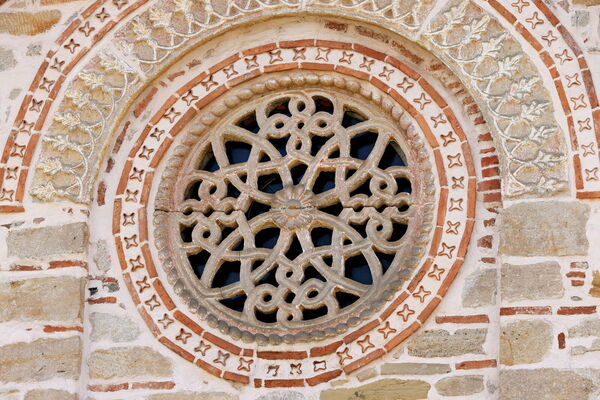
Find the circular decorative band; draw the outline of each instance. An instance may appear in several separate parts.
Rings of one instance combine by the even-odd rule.
[[[175,353],[215,376],[260,387],[270,387],[314,385],[333,379],[344,373],[351,373],[391,351],[418,329],[441,301],[463,262],[472,230],[475,211],[475,174],[466,138],[451,108],[420,75],[398,60],[372,50],[343,43],[329,42],[327,47],[316,45],[313,39],[262,46],[232,56],[179,89],[154,115],[131,151],[120,182],[114,207],[113,230],[125,281],[140,313],[157,339]],[[153,253],[168,246],[159,233],[154,240],[149,234],[148,219],[153,206],[164,205],[160,197],[153,203],[150,194],[155,183],[155,172],[168,152],[174,167],[177,163],[173,158],[184,157],[188,148],[169,150],[177,134],[198,116],[201,125],[210,126],[225,117],[230,103],[235,105],[241,98],[227,95],[231,89],[249,81],[252,93],[283,89],[295,79],[307,82],[314,87],[348,90],[377,103],[396,120],[409,139],[421,141],[424,147],[417,152],[416,158],[423,166],[430,162],[434,171],[433,190],[437,205],[436,209],[424,210],[424,221],[431,219],[430,231],[414,239],[424,256],[415,260],[415,269],[409,280],[363,322],[361,318],[349,324],[346,329],[315,343],[297,342],[292,345],[278,345],[284,340],[279,336],[259,338],[251,348],[246,345],[249,338],[230,330],[227,326],[189,311],[199,311],[200,303],[190,295],[186,305],[181,304],[187,295],[183,286],[176,286],[176,276],[169,272],[175,270],[173,263],[165,259],[158,269]],[[261,75],[275,72],[272,79],[250,81]]]
[[[192,121],[193,132],[176,150],[168,162],[155,202],[155,235],[158,242],[166,244],[159,252],[162,265],[174,265],[169,274],[180,297],[211,325],[236,338],[274,344],[319,340],[344,333],[383,306],[412,274],[425,252],[418,237],[430,237],[434,189],[430,163],[423,155],[425,144],[409,125],[412,135],[401,133],[391,114],[379,109],[386,104],[391,112],[393,101],[385,93],[361,87],[358,83],[335,73],[324,75],[296,72],[290,75],[270,74],[232,89],[224,101],[217,101],[202,113],[218,111],[222,115],[217,123],[200,127]],[[397,105],[393,113],[398,119],[404,113]]]

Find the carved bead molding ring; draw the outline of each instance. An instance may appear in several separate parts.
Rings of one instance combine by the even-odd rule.
[[[368,317],[388,299],[411,273],[423,250],[414,246],[418,236],[431,230],[429,222],[424,233],[422,228],[423,214],[432,207],[422,188],[428,185],[428,198],[434,193],[433,179],[426,165],[418,160],[418,151],[424,144],[407,138],[373,102],[366,103],[349,88],[359,88],[355,82],[337,81],[346,91],[334,86],[327,90],[315,89],[303,75],[280,77],[267,81],[264,93],[256,94],[242,88],[227,95],[244,101],[223,114],[223,120],[194,134],[199,139],[197,144],[176,148],[158,195],[169,200],[157,202],[155,217],[156,235],[168,245],[161,253],[164,262],[174,264],[175,286],[188,303],[198,303],[196,310],[210,322],[230,326],[223,331],[248,340],[259,334],[272,343],[319,339],[344,332],[358,321]],[[226,102],[215,107],[228,107]]]
[[[211,70],[213,75],[194,77],[157,109],[130,152],[115,196],[113,230],[126,285],[148,327],[163,345],[209,373],[233,381],[267,387],[315,385],[352,372],[392,351],[422,325],[448,290],[465,257],[475,215],[475,174],[467,139],[452,109],[429,83],[401,61],[372,60],[369,73],[355,71],[358,65],[338,69],[326,60],[317,60],[325,51],[330,61],[349,54],[333,41],[332,47],[289,47],[276,52],[278,61],[291,59],[301,51],[307,63],[292,63],[268,73],[273,55],[268,48],[247,49],[252,58],[231,57]],[[437,118],[424,118],[418,110],[424,108]],[[302,364],[302,373],[290,369],[290,363]],[[391,87],[392,82],[406,82],[405,88]]]

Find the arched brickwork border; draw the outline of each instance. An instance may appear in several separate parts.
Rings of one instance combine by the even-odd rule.
[[[126,20],[132,12],[147,3],[142,1],[130,4],[124,1],[105,2],[98,1],[84,11],[79,18],[73,21],[57,41],[57,50],[50,51],[31,85],[13,125],[3,153],[0,195],[1,209],[6,212],[22,212],[28,173],[50,107],[70,73],[83,57],[87,53],[121,21]],[[585,134],[589,131],[595,131],[594,142],[586,144],[582,154],[573,154],[572,161],[575,172],[578,197],[597,197],[599,193],[596,187],[598,169],[594,166],[598,161],[597,154],[590,145],[597,144],[599,112],[594,88],[585,59],[581,51],[564,26],[560,25],[548,7],[538,0],[534,1],[523,9],[519,8],[517,13],[512,13],[498,3],[490,0],[489,3],[498,14],[513,24],[522,35],[521,39],[531,44],[535,49],[539,49],[539,55],[553,74],[562,103],[561,107],[568,116],[572,145],[578,144],[574,135]],[[563,92],[565,87],[578,87],[575,81],[563,82],[567,78],[551,67],[571,61],[568,49],[566,54],[545,50],[535,37],[546,23],[561,34],[548,36],[547,44],[556,46],[559,40],[574,54],[581,69],[580,76],[586,91],[578,96],[571,96]],[[580,118],[569,115],[567,98],[573,104],[572,111],[587,112],[591,117]],[[323,9],[312,4],[307,10],[330,13],[332,9]],[[47,100],[40,102],[35,95],[47,92]],[[59,71],[56,80],[45,76],[51,71]],[[582,166],[582,157],[586,163]]]

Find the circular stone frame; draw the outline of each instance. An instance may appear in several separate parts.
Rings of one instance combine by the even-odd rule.
[[[208,324],[224,333],[248,343],[255,340],[260,344],[278,344],[320,340],[342,334],[370,317],[388,301],[406,281],[423,258],[425,245],[431,237],[435,187],[430,163],[425,155],[424,142],[411,125],[402,130],[399,125],[403,112],[388,95],[375,88],[363,87],[357,82],[337,74],[318,75],[307,72],[293,72],[289,74],[268,74],[228,91],[226,99],[216,101],[207,108],[208,112],[218,116],[218,120],[205,119],[198,128],[194,121],[189,122],[193,127],[168,160],[156,197],[154,225],[156,241],[166,245],[158,250],[162,265],[173,267],[166,271],[175,291],[191,310],[206,320]],[[368,295],[345,309],[336,318],[313,324],[309,321],[302,321],[307,326],[295,329],[289,327],[267,328],[237,318],[224,307],[204,298],[203,289],[197,282],[197,278],[180,251],[178,223],[173,217],[173,212],[181,212],[177,198],[182,198],[182,187],[179,172],[187,173],[190,164],[209,131],[219,133],[223,124],[229,122],[229,113],[236,113],[238,105],[264,101],[265,97],[295,90],[319,90],[330,95],[351,98],[365,106],[378,109],[372,112],[382,119],[387,113],[387,125],[397,133],[394,137],[408,159],[407,166],[410,171],[412,190],[408,219],[410,221],[393,265],[387,271],[380,282],[374,282]]]

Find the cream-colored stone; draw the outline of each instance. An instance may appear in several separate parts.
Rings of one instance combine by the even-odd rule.
[[[415,334],[409,341],[407,345],[408,352],[411,356],[422,357],[450,357],[465,354],[483,354],[483,344],[485,341],[487,329],[459,329],[453,335],[445,330],[430,330]]]
[[[500,338],[500,363],[505,365],[526,364],[535,363],[541,361],[551,348],[552,338],[552,328],[551,324],[543,320],[523,320],[509,323],[502,327]]]
[[[456,376],[444,378],[438,381],[435,385],[435,387],[439,394],[446,396],[467,396],[482,392],[484,389],[483,375],[465,375],[463,376]]]
[[[0,72],[9,69],[14,68],[17,64],[12,50],[6,48],[0,47]]]
[[[86,224],[82,222],[37,228],[18,229],[9,231],[7,241],[8,255],[26,259],[35,259],[52,257],[58,255],[82,253],[87,249],[88,241],[88,228]]]
[[[259,397],[255,400],[305,400],[305,396],[301,393],[297,391],[293,390],[294,391],[278,391],[271,393],[266,394]]]
[[[24,400],[77,400],[77,394],[73,393],[62,390],[52,389],[40,389],[28,391],[25,396]]]
[[[590,213],[588,204],[580,202],[548,201],[519,203],[502,210],[502,222],[500,234],[500,253],[515,256],[562,256],[585,255],[589,246],[586,234],[586,226]]]
[[[171,372],[171,361],[150,347],[114,347],[108,349],[96,350],[90,356],[88,362],[90,377],[96,379],[105,379],[135,377],[148,375],[151,376],[170,376]]]
[[[57,321],[79,320],[82,316],[85,279],[64,276],[61,277],[37,278],[0,283],[0,322],[12,320],[34,320]]]
[[[469,308],[491,305],[495,304],[496,292],[497,270],[489,268],[487,269],[480,269],[472,273],[466,280],[462,298],[464,307],[471,307]]]
[[[65,379],[78,379],[80,370],[81,358],[81,342],[78,336],[62,339],[40,339],[29,343],[21,342],[0,347],[0,382],[34,382],[43,381],[54,378]]]
[[[93,341],[109,340],[115,342],[127,342],[136,339],[140,333],[138,326],[129,318],[125,316],[118,316],[106,313],[95,312],[90,315],[90,321],[92,326],[91,339]]]
[[[236,400],[240,397],[234,395],[222,392],[213,392],[209,393],[191,392],[187,391],[184,392],[156,394],[146,397],[147,400]]]
[[[381,370],[381,375],[428,375],[447,374],[452,370],[449,364],[423,363],[387,363],[382,365]]]
[[[595,336],[600,337],[600,318],[589,318],[582,321],[568,330],[568,336],[573,338],[578,337],[582,337]]]
[[[572,370],[564,370],[548,368],[541,369],[530,369],[504,370],[500,372],[500,395],[499,400],[538,400],[592,400],[589,395],[598,387],[592,380],[583,376]]]
[[[519,265],[503,264],[501,272],[501,292],[502,300],[507,302],[526,300],[535,300],[555,298],[563,298],[564,290],[560,266],[557,262],[544,262],[528,265]]]
[[[320,400],[408,400],[427,399],[428,393],[431,385],[426,382],[418,380],[408,380],[384,379],[354,388],[334,389],[324,390],[320,396]]]

